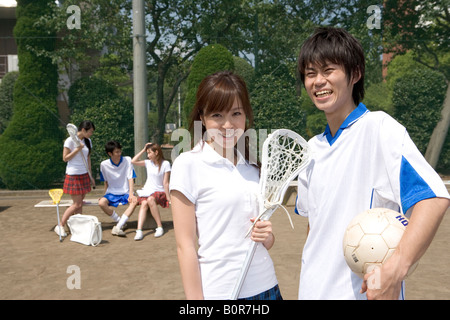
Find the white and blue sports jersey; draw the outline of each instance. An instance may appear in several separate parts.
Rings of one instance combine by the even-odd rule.
[[[133,165],[131,163],[131,158],[127,156],[123,157],[123,155],[120,159],[119,164],[115,164],[110,158],[101,162],[100,167],[100,181],[106,181],[108,185],[106,192],[106,194],[120,195],[129,194],[129,179],[136,178],[136,176]]]
[[[389,208],[409,215],[414,204],[425,199],[437,197],[450,198],[447,190],[439,176],[426,161],[414,144],[404,127],[384,112],[369,112],[363,104],[359,104],[357,108],[350,114],[333,137],[327,125],[324,133],[313,137],[309,142],[313,152],[312,162],[299,176],[296,212],[309,219],[310,230],[303,250],[299,292],[299,299],[366,299],[365,294],[360,294],[362,280],[350,270],[344,259],[342,244],[344,233],[350,221],[358,214],[368,209],[378,207]]]

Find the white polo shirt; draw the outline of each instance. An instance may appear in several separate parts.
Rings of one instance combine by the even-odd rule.
[[[405,128],[384,112],[370,112],[361,103],[346,119],[333,138],[328,127],[325,132],[312,138],[309,143],[313,151],[313,159],[308,167],[299,176],[296,211],[309,219],[310,229],[303,251],[299,290],[299,299],[366,299],[365,294],[360,294],[362,280],[351,271],[344,260],[342,244],[344,234],[349,222],[358,214],[373,207],[385,207],[410,215],[411,208],[415,203],[428,198],[449,196],[445,186],[439,176],[428,164],[410,138]]]
[[[86,163],[88,163],[87,158],[88,160],[89,150],[85,144],[81,151],[76,154],[72,159],[67,162],[66,169],[66,175],[79,175],[84,174],[88,172],[84,161],[82,157],[86,158]],[[70,149],[71,153],[77,147],[76,143],[71,139],[73,138],[69,137],[64,141],[64,147]],[[91,140],[90,140],[92,146]]]
[[[198,256],[201,271],[202,285],[205,299],[230,299],[248,250],[252,241],[249,237],[244,238],[247,231],[251,225],[250,218],[258,216],[258,207],[257,198],[259,178],[259,172],[257,168],[248,164],[240,154],[236,166],[213,150],[207,143],[200,143],[191,151],[183,153],[174,161],[170,184],[170,190],[177,190],[185,195],[187,199],[195,205],[199,249]],[[265,291],[278,284],[273,264],[269,254],[262,244],[258,246],[239,297],[250,297]]]
[[[131,163],[131,158],[128,156],[122,157],[120,159],[119,164],[115,164],[110,158],[101,162],[100,167],[100,181],[105,181],[109,184],[105,194],[123,195],[129,193],[129,179],[135,178],[136,176],[133,166]]]
[[[164,174],[171,171],[171,167],[169,162],[167,160],[163,160],[162,165],[161,163],[161,168],[152,161],[148,159],[145,160],[145,165],[147,176],[147,178],[143,188],[139,190],[137,190],[137,194],[141,197],[148,197],[156,192],[165,192],[163,183],[164,179]]]

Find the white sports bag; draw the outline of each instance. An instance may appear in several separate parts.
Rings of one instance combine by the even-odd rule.
[[[70,217],[67,222],[70,229],[71,235],[70,240],[76,242],[87,245],[97,246],[102,240],[102,231],[101,224],[96,216],[89,215],[75,214]]]

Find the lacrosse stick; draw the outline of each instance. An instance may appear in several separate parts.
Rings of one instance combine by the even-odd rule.
[[[53,204],[56,204],[57,212],[57,218],[59,230],[59,241],[62,242],[61,233],[62,235],[61,228],[59,214],[59,205],[61,198],[63,194],[63,189],[51,189],[50,191],[49,189],[49,194],[53,201]]]
[[[260,192],[259,207],[260,213],[252,225],[246,236],[247,236],[258,220],[269,220],[273,213],[281,204],[289,184],[310,161],[311,150],[306,140],[296,133],[290,130],[284,129],[279,129],[272,133],[268,137],[264,142],[262,150],[262,157],[261,172],[259,184]],[[248,251],[239,276],[232,294],[231,300],[237,299],[241,289],[258,244],[257,242],[252,242],[251,246]]]
[[[81,142],[77,135],[78,130],[76,126],[74,124],[68,123],[70,124],[67,124],[66,128],[70,136],[75,143],[77,147],[79,147],[81,143]],[[90,178],[91,183],[91,185],[94,180],[91,173],[86,160],[82,152],[81,151],[81,156]],[[95,189],[95,185],[93,185],[93,189]]]

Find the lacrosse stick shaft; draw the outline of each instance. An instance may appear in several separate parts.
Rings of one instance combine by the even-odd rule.
[[[269,220],[272,215],[279,206],[277,203],[275,206],[274,204],[271,208],[267,209],[262,213],[258,216],[252,224],[245,236],[246,237],[248,236],[257,222],[261,220]]]
[[[49,189],[49,194],[52,199],[54,204],[56,204],[57,214],[57,218],[59,233],[59,237],[60,243],[62,240],[62,235],[61,237],[62,231],[62,227],[60,224],[59,209],[59,205],[61,198],[63,194],[63,189],[51,189],[50,191]]]
[[[57,218],[59,230],[59,241],[62,242],[62,238],[61,236],[62,232],[60,231],[62,231],[62,227],[60,223],[59,208],[59,201],[56,205],[57,211]]]
[[[94,180],[92,176],[91,172],[87,163],[87,161],[83,155],[82,153],[81,156],[82,158],[87,171],[90,179],[91,180],[91,184],[93,184],[93,185],[94,190],[95,188],[95,184],[92,183],[94,182]]]
[[[237,300],[238,297],[247,274],[252,260],[256,250],[258,243],[253,241],[252,242],[251,246],[248,251],[242,268],[239,277],[232,294],[231,300]]]
[[[310,158],[310,149],[305,139],[293,131],[286,129],[279,129],[269,135],[263,144],[262,153],[262,161],[259,185],[260,187],[260,195],[265,208],[269,208],[274,211],[268,213],[264,212],[255,220],[268,220],[277,207],[281,204],[285,193],[289,184],[309,162]],[[253,242],[248,252],[240,274],[234,290],[232,294],[232,299],[237,299],[250,266],[258,244]]]
[[[247,252],[246,257],[240,272],[239,277],[234,288],[231,299],[236,301],[238,297],[247,274],[258,244],[257,242],[252,241],[252,243],[248,251]],[[276,206],[276,207],[268,209],[261,215],[259,220],[269,220],[269,219],[278,206]]]

